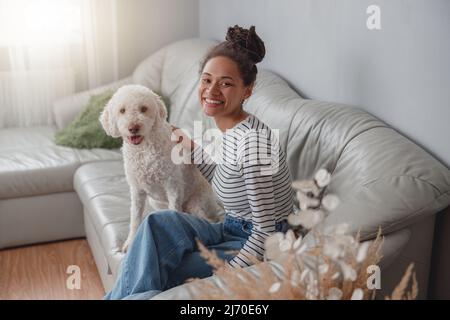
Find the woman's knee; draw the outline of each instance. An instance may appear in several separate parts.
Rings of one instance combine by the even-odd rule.
[[[159,210],[151,213],[145,218],[144,223],[155,226],[156,225],[171,223],[178,221],[179,217],[179,213],[175,211],[171,210]]]

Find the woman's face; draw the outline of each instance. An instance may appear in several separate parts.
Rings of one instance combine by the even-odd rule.
[[[201,76],[199,88],[199,99],[206,115],[216,117],[231,116],[235,116],[240,113],[242,102],[252,94],[252,85],[244,86],[237,64],[232,60],[226,57],[219,56],[210,59],[204,66]]]

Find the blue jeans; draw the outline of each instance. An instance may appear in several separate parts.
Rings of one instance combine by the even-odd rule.
[[[200,255],[195,239],[199,239],[209,250],[214,250],[221,259],[231,260],[243,246],[249,235],[253,226],[250,222],[226,215],[224,222],[212,223],[190,214],[167,210],[151,213],[141,224],[133,242],[122,262],[120,269],[120,274],[113,290],[106,295],[103,299],[148,299],[165,290],[183,283],[189,278],[197,277],[204,278],[212,275],[213,270]]]

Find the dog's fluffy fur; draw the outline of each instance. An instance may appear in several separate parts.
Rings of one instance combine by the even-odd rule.
[[[120,88],[113,96],[106,106],[100,117],[100,121],[106,133],[113,137],[123,137],[123,143],[122,150],[126,177],[130,187],[131,201],[130,232],[121,250],[126,251],[133,239],[141,221],[147,196],[151,197],[152,203],[157,203],[160,209],[165,208],[182,212],[189,212],[216,222],[219,218],[218,213],[221,209],[208,182],[204,178],[198,169],[192,164],[175,164],[171,158],[172,150],[176,144],[171,139],[172,130],[170,124],[166,121],[167,113],[166,108],[160,97],[144,86],[136,85],[128,85]]]

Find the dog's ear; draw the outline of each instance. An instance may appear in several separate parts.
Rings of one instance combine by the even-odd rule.
[[[110,114],[110,112],[111,108],[110,103],[108,103],[101,114],[99,120],[101,124],[107,135],[117,138],[120,137],[120,133],[117,126],[114,116]]]
[[[161,97],[157,94],[153,92],[152,92],[154,96],[157,103],[158,109],[158,114],[161,120],[166,121],[167,119],[167,109],[164,102]]]

